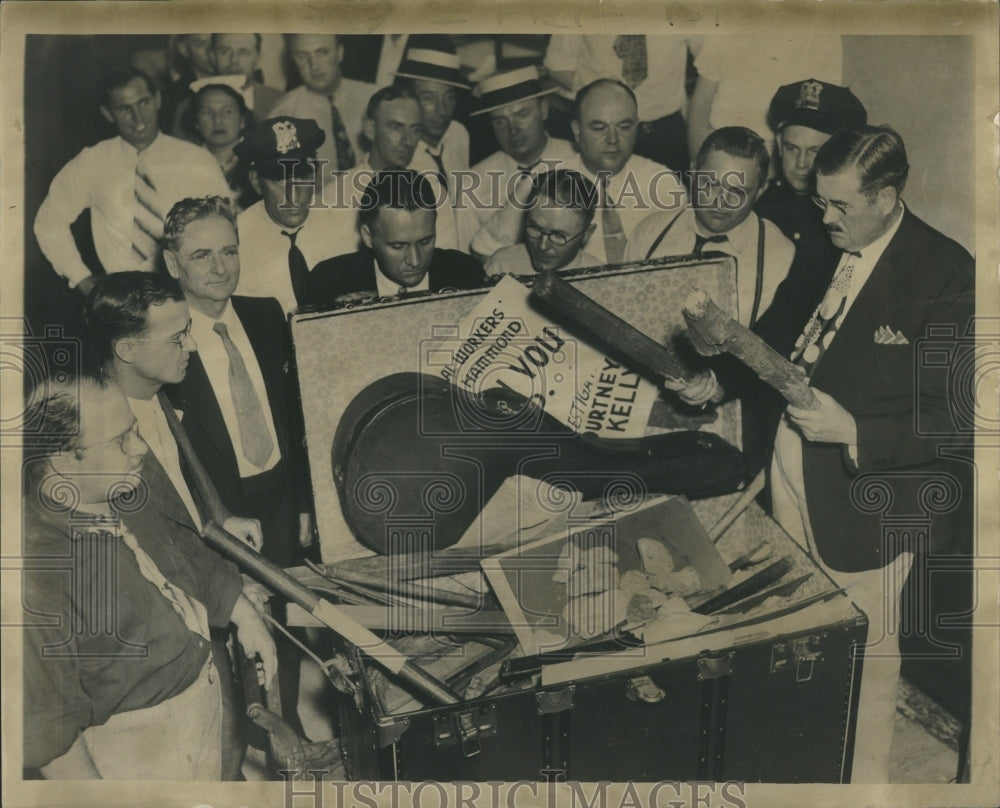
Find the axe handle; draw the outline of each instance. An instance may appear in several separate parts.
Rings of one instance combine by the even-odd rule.
[[[780,355],[759,337],[720,309],[705,291],[694,289],[686,298],[683,307],[683,315],[688,325],[692,343],[700,353],[728,352],[743,362],[765,382],[773,387],[793,406],[808,409],[818,409],[818,402],[802,370]]]
[[[190,470],[198,493],[205,503],[210,517],[203,526],[202,535],[207,542],[267,586],[303,608],[343,638],[357,646],[376,661],[398,676],[416,692],[438,705],[457,704],[461,699],[441,682],[422,669],[358,622],[346,616],[328,601],[320,597],[271,561],[250,548],[215,522],[214,518],[225,511],[220,498],[181,423],[169,402],[161,392],[160,397],[169,427]]]
[[[660,377],[689,380],[685,369],[671,350],[640,331],[574,287],[553,271],[545,271],[534,280],[531,297],[542,301],[554,312],[582,333],[601,341],[625,358]],[[722,400],[723,394],[721,388],[712,400],[715,404]]]

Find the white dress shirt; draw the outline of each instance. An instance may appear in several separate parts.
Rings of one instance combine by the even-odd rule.
[[[439,155],[444,165],[448,184],[447,191],[435,183],[435,193],[447,193],[449,203],[438,208],[438,230],[443,233],[454,232],[454,244],[438,243],[440,247],[455,249],[468,253],[470,243],[478,227],[478,221],[470,206],[456,207],[454,192],[459,181],[456,172],[469,171],[469,135],[465,126],[453,120],[435,148],[421,140],[418,144],[409,168],[419,173],[440,172],[433,155]],[[446,216],[451,219],[450,224],[442,221]]]
[[[217,320],[208,317],[192,307],[190,312],[192,321],[191,332],[198,346],[197,350],[220,408],[231,441],[235,451],[239,472],[242,478],[255,476],[274,467],[281,457],[269,401],[262,374],[255,354],[241,322],[233,308],[231,302],[227,302],[225,310]],[[221,338],[213,329],[216,322],[223,322],[227,327],[229,335],[242,357],[254,389],[260,401],[268,431],[272,441],[272,451],[263,467],[256,466],[243,456],[239,425],[229,383],[229,359]]]
[[[511,246],[512,242],[506,240],[501,233],[504,217],[504,209],[508,203],[507,188],[510,177],[526,169],[532,178],[545,171],[568,167],[568,163],[577,157],[572,143],[563,139],[548,137],[540,158],[533,166],[522,166],[506,152],[498,150],[472,167],[478,183],[459,203],[471,208],[478,222],[478,229],[471,242],[471,249],[480,255],[489,256],[505,246]]]
[[[374,258],[373,263],[377,286],[377,290],[379,297],[392,297],[398,295],[401,290],[401,285],[384,275],[380,269]],[[406,287],[405,292],[414,292],[429,291],[429,272],[428,271],[417,285]]]
[[[202,522],[190,490],[181,470],[179,450],[157,396],[150,399],[142,399],[128,398],[129,405],[136,418],[140,436],[147,444],[164,470],[174,487],[190,516],[194,525],[201,531]]]
[[[756,290],[759,221],[764,223],[764,245],[763,278],[758,317],[770,306],[777,288],[787,275],[795,255],[795,247],[771,221],[761,219],[752,211],[745,220],[726,233],[727,241],[719,243],[706,243],[702,250],[724,253],[735,257],[737,266],[737,290],[738,322],[749,327]],[[644,260],[655,239],[677,217],[673,224],[649,258],[656,258],[691,254],[694,249],[696,235],[709,236],[722,235],[702,231],[698,225],[694,210],[688,207],[678,215],[672,211],[657,213],[647,217],[635,230],[629,240],[626,252],[626,261]]]
[[[120,137],[114,137],[85,148],[57,173],[36,216],[34,230],[41,249],[56,271],[73,287],[91,274],[81,258],[69,227],[85,209],[90,209],[93,239],[102,267],[109,273],[139,269],[132,249],[135,200],[135,174],[140,152]],[[214,195],[228,197],[232,195],[218,162],[209,151],[161,132],[142,153],[143,169],[153,184],[164,217],[176,202],[187,197]]]
[[[241,271],[237,294],[253,297],[275,297],[286,313],[294,311],[297,306],[290,275],[288,258],[290,239],[281,232],[295,232],[295,228],[289,228],[272,221],[262,199],[240,214],[237,221],[240,241],[239,247]],[[358,235],[356,229],[356,212],[349,208],[317,207],[311,209],[296,238],[296,244],[302,252],[310,271],[320,261],[335,256],[355,252],[358,248]]]
[[[677,35],[646,35],[648,76],[634,90],[638,104],[639,121],[653,121],[681,110],[686,104],[685,81],[687,64],[688,38]],[[571,98],[583,87],[598,79],[610,77],[622,80],[622,61],[613,48],[617,35],[591,34],[567,34],[551,36],[543,64],[551,71],[574,72],[572,92],[566,95]]]
[[[805,494],[801,433],[790,424],[786,415],[782,417],[775,440],[775,445],[771,467],[773,510],[775,519],[792,537],[812,541],[812,533]],[[844,252],[837,269],[852,264],[851,282],[845,297],[845,304],[836,321],[838,329],[898,228],[903,216],[903,208],[901,204],[895,221],[886,233],[859,251],[860,257]],[[856,446],[851,455],[856,462]],[[836,332],[832,341],[836,341]]]
[[[630,242],[636,229],[653,211],[674,211],[687,205],[686,191],[675,173],[663,165],[637,155],[632,155],[621,170],[608,179],[608,199],[616,205],[626,239]],[[605,249],[602,211],[599,204],[594,217],[596,228],[588,243],[588,249],[604,263],[608,262]],[[578,154],[566,167],[578,171],[598,186],[597,176],[586,167]]]
[[[302,85],[285,94],[270,110],[270,117],[286,116],[315,120],[327,136],[317,152],[317,158],[328,161],[323,176],[337,170],[337,153],[330,108],[331,102],[327,95],[317,93]],[[363,155],[358,141],[368,103],[376,89],[375,85],[349,79],[342,78],[338,87],[332,94],[333,99],[344,125],[357,161]]]

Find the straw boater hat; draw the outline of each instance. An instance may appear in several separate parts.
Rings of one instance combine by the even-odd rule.
[[[406,51],[404,59],[395,75],[406,78],[435,81],[467,90],[469,85],[463,81],[460,58],[456,54],[429,48],[411,48]]]
[[[510,104],[553,93],[558,89],[554,87],[546,89],[542,87],[538,69],[534,65],[490,76],[476,86],[475,93],[479,96],[482,107],[470,114],[474,115],[482,114]]]

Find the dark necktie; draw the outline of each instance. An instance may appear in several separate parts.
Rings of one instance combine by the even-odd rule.
[[[334,102],[333,96],[329,97],[330,104],[333,140],[337,153],[337,171],[345,171],[354,167],[356,163],[356,158],[342,118]]]
[[[706,244],[710,243],[715,244],[723,243],[728,241],[728,236],[724,234],[712,236],[704,236],[696,232],[695,237],[695,243],[692,253],[699,256],[702,252]]]
[[[610,265],[623,263],[626,251],[627,240],[618,210],[611,202],[608,189],[608,177],[604,176],[601,186],[602,190],[602,214],[603,236],[607,263]]]
[[[823,299],[815,311],[795,344],[791,357],[792,361],[804,369],[809,377],[832,342],[838,329],[838,324],[846,305],[846,297],[851,285],[853,270],[853,262],[849,262],[837,270]]]
[[[301,228],[293,232],[281,231],[283,235],[289,238],[290,242],[288,257],[289,272],[291,283],[297,306],[302,306],[305,302],[309,273],[309,268],[303,253],[296,243],[297,235],[301,232]]]
[[[614,50],[616,54],[622,61],[622,77],[626,84],[634,89],[648,77],[647,46],[645,35],[618,35],[614,43]]]
[[[439,172],[442,184],[446,193],[449,191],[449,186],[448,179],[443,160],[443,148],[441,153],[432,152],[430,148],[424,148],[428,155],[432,157],[436,164]]]
[[[229,361],[228,377],[233,404],[235,409],[243,454],[248,461],[259,468],[264,467],[274,447],[268,428],[261,401],[252,383],[243,357],[229,335],[227,327],[223,322],[216,322],[212,329],[220,336]]]

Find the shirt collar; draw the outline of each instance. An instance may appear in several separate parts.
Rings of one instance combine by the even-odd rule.
[[[703,230],[699,224],[693,208],[687,207],[689,216],[687,224],[692,234],[710,237],[725,235],[727,238],[727,242],[706,244],[704,250],[709,251],[713,250],[725,252],[739,258],[749,251],[758,229],[758,216],[753,212],[738,225],[725,233],[711,233]]]
[[[227,300],[224,308],[219,317],[214,319],[197,310],[193,306],[189,307],[192,324],[192,332],[194,333],[196,342],[210,335],[214,336],[213,327],[218,322],[224,322],[231,333],[234,326],[235,314],[230,300]]]
[[[377,290],[379,297],[393,297],[399,294],[401,285],[384,275],[378,265],[377,261],[373,255],[372,259],[375,272],[377,286]],[[419,283],[411,287],[406,288],[406,292],[416,292],[429,291],[429,269]]]
[[[893,213],[894,220],[887,231],[868,245],[857,251],[861,259],[867,263],[869,262],[873,264],[879,259],[898,229],[903,217],[905,210],[905,205],[900,199]]]

